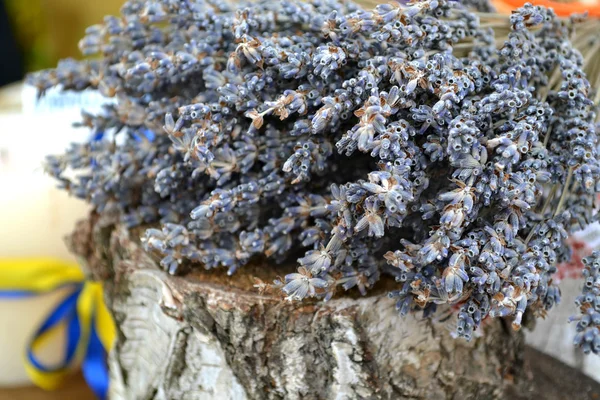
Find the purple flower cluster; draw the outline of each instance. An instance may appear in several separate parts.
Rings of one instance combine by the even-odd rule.
[[[508,17],[479,14],[452,0],[424,0],[403,4],[381,4],[370,12],[351,2],[332,0],[247,2],[234,9],[224,2],[204,0],[138,0],[125,3],[121,18],[107,17],[103,24],[89,28],[80,46],[84,54],[101,54],[92,61],[64,61],[57,69],[34,74],[29,80],[42,91],[59,84],[70,91],[91,88],[117,100],[98,115],[85,115],[82,124],[93,130],[95,140],[48,159],[47,169],[72,193],[91,202],[99,213],[117,217],[130,226],[160,224],[160,229],[148,229],[142,241],[171,274],[183,264],[208,268],[225,267],[230,274],[259,256],[283,263],[301,252],[298,271],[275,283],[288,299],[331,298],[338,288],[356,288],[364,294],[386,275],[399,283],[392,293],[401,314],[419,310],[430,316],[441,303],[457,307],[457,335],[469,339],[485,317],[510,317],[518,330],[526,309],[541,315],[561,299],[552,278],[557,264],[568,259],[567,234],[591,222],[595,197],[600,188],[600,168],[592,88],[585,76],[586,61],[569,41],[574,25],[558,19],[551,10],[527,4]]]
[[[577,297],[575,302],[580,311],[580,315],[576,317],[572,317],[570,321],[577,321],[576,330],[577,332],[574,341],[575,345],[582,348],[584,353],[589,353],[600,354],[600,252],[596,251],[588,257],[582,259],[584,265],[583,276],[584,282],[582,294]]]

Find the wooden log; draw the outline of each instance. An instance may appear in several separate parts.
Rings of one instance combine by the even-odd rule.
[[[111,398],[116,399],[505,399],[528,398],[535,392],[525,360],[523,335],[510,329],[508,322],[496,318],[484,324],[483,334],[469,342],[452,338],[445,322],[413,316],[400,317],[395,308],[395,302],[383,293],[362,297],[344,296],[324,302],[286,302],[276,295],[259,294],[251,285],[251,277],[274,268],[257,266],[243,269],[230,279],[221,271],[197,272],[181,277],[170,276],[160,269],[156,260],[139,245],[139,232],[131,232],[121,226],[100,223],[92,218],[81,223],[72,238],[71,247],[87,264],[95,277],[106,281],[106,298],[118,325],[118,341],[109,358],[111,377]]]

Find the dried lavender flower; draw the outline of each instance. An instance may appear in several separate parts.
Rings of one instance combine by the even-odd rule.
[[[584,265],[583,276],[584,283],[582,293],[576,299],[576,304],[580,310],[580,315],[571,318],[570,321],[577,321],[576,330],[577,332],[574,340],[574,344],[582,349],[585,354],[589,353],[600,354],[600,252],[596,251],[589,256],[582,259]]]
[[[215,1],[131,0],[124,5],[121,18],[111,17],[89,29],[80,44],[83,54],[98,56],[91,60],[62,62],[56,69],[33,74],[28,80],[42,92],[59,84],[64,90],[94,89],[115,100],[96,115],[84,114],[82,125],[90,127],[93,139],[48,159],[47,170],[66,190],[92,203],[98,213],[120,219],[129,226],[160,224],[160,229],[147,229],[142,242],[171,274],[182,266],[225,267],[230,275],[258,256],[283,263],[300,250],[299,270],[276,284],[290,301],[311,297],[328,300],[338,287],[367,293],[382,277],[393,277],[399,288],[391,293],[401,314],[419,310],[430,316],[438,305],[456,305],[456,335],[470,339],[485,317],[510,317],[517,330],[526,311],[542,315],[561,299],[553,278],[557,264],[569,259],[568,234],[587,225],[594,217],[594,198],[600,190],[600,169],[596,118],[598,77],[592,83],[585,77],[599,48],[588,34],[574,42],[587,55],[583,56],[569,40],[576,35],[580,18],[561,20],[551,10],[527,4],[509,16],[481,14],[455,1],[435,0],[382,4],[369,11],[351,2],[333,0],[241,2],[235,6]],[[587,351],[597,351],[597,315],[591,311],[595,260],[586,263],[586,290],[580,302],[583,313],[578,343]],[[490,11],[486,2],[468,2],[480,11]]]

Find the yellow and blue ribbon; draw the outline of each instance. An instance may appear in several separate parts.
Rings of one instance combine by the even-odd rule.
[[[45,258],[0,260],[0,298],[15,299],[46,293],[62,288],[70,289],[68,294],[50,314],[36,331],[28,343],[25,356],[26,371],[36,385],[47,390],[55,390],[80,365],[85,379],[99,399],[106,399],[109,381],[108,370],[106,363],[106,354],[112,346],[115,336],[114,322],[103,300],[102,284],[85,279],[84,274],[77,265]],[[62,360],[56,365],[45,365],[38,358],[36,354],[49,337],[61,331],[64,327],[66,344]]]

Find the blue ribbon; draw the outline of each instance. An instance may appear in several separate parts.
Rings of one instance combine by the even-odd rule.
[[[35,332],[26,349],[26,359],[31,366],[42,373],[67,372],[75,360],[79,343],[82,335],[82,328],[77,308],[77,302],[82,292],[83,283],[68,285],[73,287],[73,291],[62,300]],[[98,399],[106,400],[109,384],[108,367],[106,361],[107,353],[98,335],[96,324],[92,322],[90,329],[89,338],[81,366],[83,375],[87,383]],[[34,340],[40,338],[59,326],[63,323],[66,329],[65,338],[66,342],[65,349],[62,359],[57,365],[48,366],[43,364],[34,353]],[[16,299],[32,297],[37,293],[17,290],[18,291],[0,291],[0,298],[7,299]],[[91,320],[95,321],[94,315]]]

